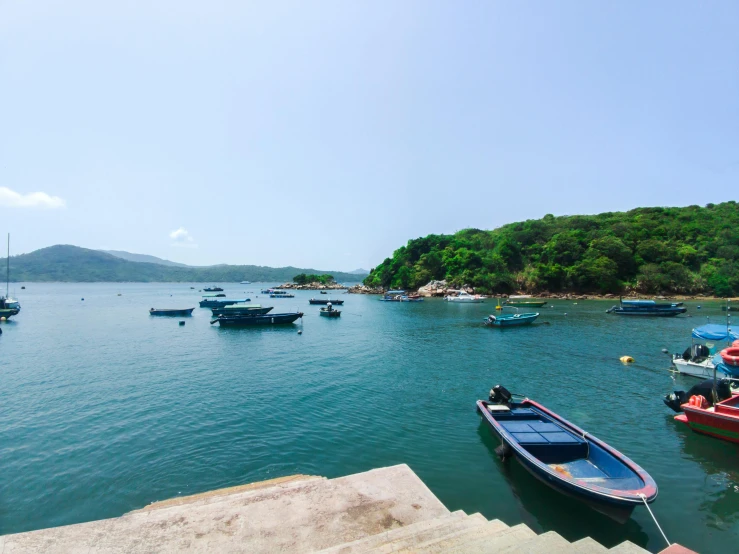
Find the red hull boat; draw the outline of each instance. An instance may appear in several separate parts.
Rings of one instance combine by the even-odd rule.
[[[687,403],[682,405],[684,413],[675,416],[675,420],[687,424],[693,431],[739,444],[739,395],[733,395],[732,397],[718,403],[711,407],[702,407],[701,402]]]

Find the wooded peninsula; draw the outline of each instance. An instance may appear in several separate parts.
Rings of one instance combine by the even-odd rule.
[[[363,282],[369,287],[416,289],[433,280],[446,280],[451,287],[468,286],[483,294],[507,294],[515,291],[524,292],[622,293],[634,291],[647,294],[707,294],[722,297],[739,295],[739,206],[734,200],[725,203],[673,208],[640,208],[625,212],[614,212],[588,216],[555,216],[548,214],[541,219],[509,224],[493,230],[465,229],[451,235],[433,235],[411,240],[370,272]]]

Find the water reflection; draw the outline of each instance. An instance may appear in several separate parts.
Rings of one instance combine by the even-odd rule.
[[[642,546],[647,544],[648,536],[633,518],[622,525],[595,511],[583,503],[558,492],[538,480],[513,458],[503,463],[493,451],[501,442],[492,435],[485,422],[481,420],[478,429],[478,435],[489,451],[491,462],[491,470],[500,471],[518,501],[521,520],[538,533],[554,530],[571,542],[589,536],[609,548],[626,540]]]
[[[684,458],[691,460],[699,465],[702,471],[702,481],[699,486],[703,489],[705,495],[699,506],[699,510],[709,515],[706,523],[710,526],[723,529],[727,529],[736,526],[739,521],[739,514],[736,510],[736,502],[739,495],[739,468],[736,463],[739,458],[739,445],[695,433],[685,425],[678,422],[672,421],[673,426]],[[670,421],[674,418],[667,416]]]

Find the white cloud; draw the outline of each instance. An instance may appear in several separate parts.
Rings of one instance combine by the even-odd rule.
[[[172,246],[195,248],[197,248],[197,244],[195,243],[194,239],[187,230],[181,227],[176,230],[171,232],[169,236],[173,241]]]
[[[43,192],[34,192],[26,194],[21,194],[6,187],[0,187],[0,206],[13,207],[47,208],[49,209],[62,208],[66,207],[66,203],[62,198],[55,196],[51,196]]]

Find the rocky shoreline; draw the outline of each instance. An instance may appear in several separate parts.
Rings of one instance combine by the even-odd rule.
[[[316,282],[299,285],[294,283],[287,283],[274,287],[276,289],[301,290],[345,290],[348,288],[343,285],[335,283],[329,284],[324,284]]]
[[[630,299],[677,300],[708,300],[725,301],[727,299],[708,295],[655,295],[641,294],[631,291],[622,295],[614,294],[577,293],[571,292],[553,293],[545,291],[534,293],[529,293],[521,291],[513,294],[529,294],[533,297],[543,299],[582,300],[618,300],[619,298]],[[445,281],[433,281],[418,289],[417,294],[426,297],[443,297],[454,291],[463,290],[471,294],[475,293],[474,287],[465,286],[458,288],[449,287]],[[350,294],[384,294],[387,290],[380,288],[374,288],[360,284],[347,289]],[[509,295],[489,295],[490,298],[504,298]],[[732,299],[732,301],[739,301],[739,299]]]

